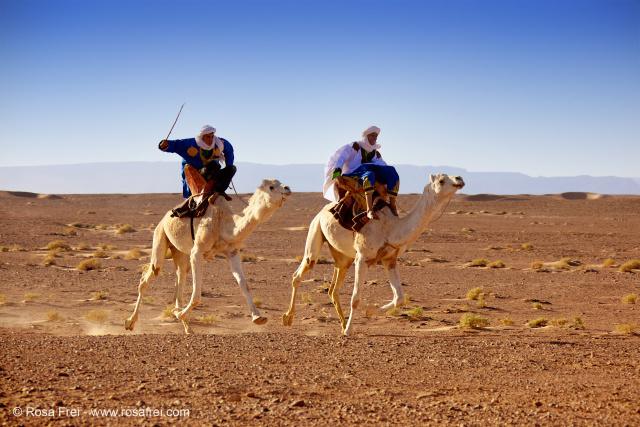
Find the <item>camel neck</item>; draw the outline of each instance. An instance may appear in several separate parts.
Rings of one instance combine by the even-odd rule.
[[[413,243],[436,217],[444,206],[446,197],[439,197],[435,194],[430,185],[426,185],[422,194],[409,213],[405,216],[397,220],[397,224],[393,229],[389,237],[388,242],[396,246],[404,246]]]
[[[270,205],[264,200],[250,201],[250,204],[243,211],[241,215],[234,215],[234,223],[233,240],[236,242],[242,241],[250,235],[259,224],[269,219],[277,208],[278,207]]]

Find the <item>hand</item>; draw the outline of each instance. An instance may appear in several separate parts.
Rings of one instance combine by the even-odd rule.
[[[165,139],[160,142],[158,146],[162,151],[165,151],[168,147],[169,145],[168,140]]]
[[[341,176],[342,174],[341,168],[335,168],[332,174],[332,180],[334,180]]]

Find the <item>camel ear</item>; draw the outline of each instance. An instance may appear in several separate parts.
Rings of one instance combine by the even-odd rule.
[[[264,188],[268,187],[271,183],[271,181],[267,179],[263,179],[261,186],[263,188]]]
[[[432,174],[430,174],[429,178],[429,182],[432,183],[436,180],[436,175]]]

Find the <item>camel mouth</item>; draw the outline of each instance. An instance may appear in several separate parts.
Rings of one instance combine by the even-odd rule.
[[[462,189],[465,185],[464,183],[455,183],[457,184],[453,184],[453,187],[458,189]]]

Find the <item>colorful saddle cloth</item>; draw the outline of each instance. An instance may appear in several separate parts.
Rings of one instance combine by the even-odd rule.
[[[367,217],[366,198],[363,189],[356,178],[341,176],[337,178],[337,185],[340,197],[340,200],[329,210],[340,224],[340,225],[349,230],[358,231],[371,220]],[[379,193],[375,191],[372,196],[373,204],[373,211],[376,212],[389,205]]]

